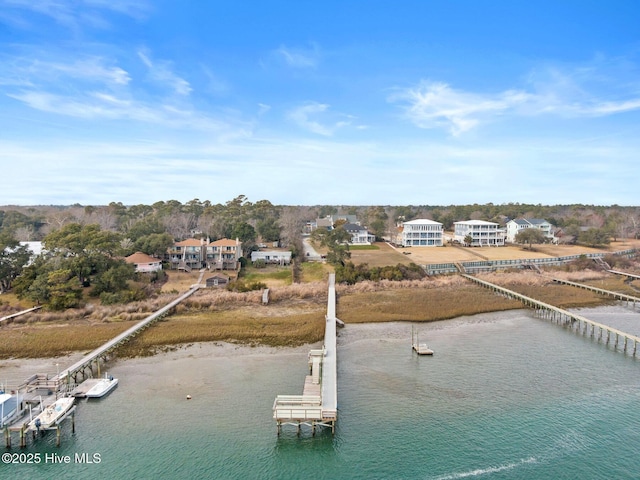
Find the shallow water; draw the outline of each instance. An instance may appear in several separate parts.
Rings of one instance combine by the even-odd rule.
[[[75,436],[66,424],[60,449],[55,447],[55,435],[48,434],[23,452],[71,456],[71,464],[0,465],[0,474],[10,473],[28,478],[88,478],[247,478],[454,479],[475,477],[497,479],[638,478],[637,454],[640,450],[640,361],[577,333],[534,317],[525,310],[480,315],[418,326],[420,338],[436,351],[434,357],[419,357],[410,351],[411,323],[348,325],[338,335],[339,419],[334,437],[327,430],[313,437],[305,430],[299,437],[292,428],[278,437],[271,409],[276,394],[300,394],[307,371],[308,347],[291,350],[256,349],[209,345],[151,358],[116,362],[109,371],[121,380],[117,389],[105,399],[79,402]],[[622,321],[628,330],[640,324],[640,314],[619,306],[579,310],[582,315],[604,323]],[[100,463],[75,463],[76,453],[99,454]]]

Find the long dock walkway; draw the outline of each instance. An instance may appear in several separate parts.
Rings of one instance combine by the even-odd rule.
[[[84,375],[84,371],[91,368],[94,362],[98,364],[98,370],[100,359],[119,346],[132,338],[156,321],[167,315],[171,309],[192,295],[202,286],[198,283],[185,293],[176,299],[117,336],[91,352],[74,364],[57,374],[52,380],[60,385],[65,383],[69,385],[77,383],[77,376],[80,372]],[[74,379],[73,383],[70,378]]]
[[[635,308],[636,302],[640,302],[640,298],[633,296],[607,290],[592,286],[569,281],[555,278],[551,278],[554,282],[579,288],[591,291],[606,296],[614,298],[618,300],[626,301],[628,305],[630,302]]]
[[[610,273],[614,274],[628,277],[630,279],[636,280],[640,279],[640,275],[632,274],[633,273],[624,272],[616,270],[606,270]]]
[[[335,274],[329,274],[328,297],[324,344],[322,349],[311,350],[309,354],[309,366],[312,373],[306,377],[302,395],[278,395],[274,401],[273,410],[273,416],[277,423],[277,430],[279,435],[283,425],[295,425],[299,434],[302,425],[310,426],[314,435],[317,427],[330,427],[334,434],[337,417],[337,354],[336,331],[337,325],[342,322],[336,318]]]
[[[603,335],[606,331],[606,344],[609,345],[613,334],[615,338],[613,345],[616,349],[622,342],[624,352],[631,351],[633,356],[636,356],[637,346],[640,341],[640,337],[628,334],[619,330],[597,322],[588,319],[582,316],[532,298],[519,293],[466,274],[460,274],[469,280],[503,295],[509,298],[519,300],[526,306],[534,309],[537,316],[548,319],[560,325],[567,325],[572,328],[575,326],[578,332],[585,334],[590,334],[591,338],[596,338],[596,329],[598,333],[597,337],[598,341],[603,340]]]

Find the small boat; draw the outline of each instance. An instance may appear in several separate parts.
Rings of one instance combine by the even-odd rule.
[[[44,408],[44,410],[29,423],[29,429],[34,430],[47,429],[55,425],[71,408],[74,404],[75,399],[72,397],[61,397],[52,404]]]
[[[85,396],[88,398],[99,398],[105,395],[115,388],[118,383],[118,379],[114,378],[106,373],[105,377],[101,379],[91,388],[86,392]]]
[[[0,393],[0,428],[4,428],[17,415],[18,411],[18,405],[17,396],[5,393]]]

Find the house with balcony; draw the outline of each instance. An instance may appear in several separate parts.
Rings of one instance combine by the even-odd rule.
[[[454,241],[470,246],[505,246],[506,231],[497,223],[480,220],[469,220],[465,221],[454,222]],[[468,236],[471,240],[470,244],[466,242]]]
[[[399,234],[399,244],[404,247],[425,246],[435,247],[438,246],[443,246],[443,224],[429,219],[416,219],[402,223],[402,228]]]
[[[517,234],[526,229],[530,228],[534,228],[542,231],[545,237],[551,242],[556,242],[557,240],[554,235],[554,226],[545,220],[533,218],[530,219],[522,218],[508,221],[506,224],[506,242],[515,243],[515,238]]]
[[[205,242],[203,239],[190,238],[176,243],[171,247],[169,248],[165,258],[169,263],[171,269],[180,269],[190,271],[193,269],[199,269],[203,267],[203,253]]]
[[[354,245],[371,245],[375,240],[375,235],[369,233],[366,228],[354,223],[346,223],[341,227],[351,235],[351,240],[350,238],[349,244]]]
[[[206,268],[213,270],[238,270],[240,267],[240,259],[243,255],[240,239],[232,240],[224,238],[210,243],[205,247],[205,260]]]

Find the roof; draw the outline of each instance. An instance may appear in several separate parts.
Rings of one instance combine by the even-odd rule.
[[[199,239],[191,238],[178,242],[177,242],[173,245],[178,246],[201,246],[203,242]]]
[[[359,225],[352,223],[347,223],[342,225],[342,228],[347,231],[365,231],[367,230],[363,227]]]
[[[232,240],[225,238],[209,243],[209,246],[234,246],[238,245],[236,240]]]
[[[408,222],[403,222],[403,225],[443,225],[442,223],[438,222],[428,219],[414,219],[416,220],[406,221]]]
[[[137,252],[125,258],[125,262],[132,264],[143,264],[160,263],[161,260],[153,257],[142,252]]]
[[[523,217],[514,220],[510,220],[510,222],[513,222],[519,225],[537,225],[548,224],[548,222],[544,219],[533,218],[529,219]]]
[[[481,220],[468,220],[466,221],[462,221],[454,222],[454,224],[479,225],[499,225],[498,223],[485,221]]]

